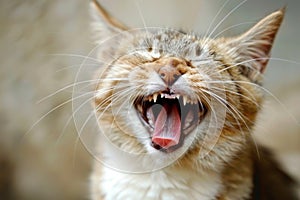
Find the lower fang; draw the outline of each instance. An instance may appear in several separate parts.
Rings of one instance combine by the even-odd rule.
[[[184,125],[185,123],[184,128],[184,129],[189,127],[194,119],[194,115],[192,110],[190,110],[187,114],[185,120]]]
[[[147,119],[150,126],[151,127],[155,126],[154,125],[154,115],[151,108],[149,108],[147,112]]]

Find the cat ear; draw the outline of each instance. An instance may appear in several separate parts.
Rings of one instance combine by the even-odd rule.
[[[270,53],[273,42],[283,19],[285,11],[285,8],[274,12],[261,20],[255,25],[246,32],[240,36],[229,40],[229,44],[231,48],[233,48],[235,53],[237,57],[237,62],[239,62],[242,69],[242,73],[255,82],[258,78],[260,74],[264,73],[267,64],[270,57]]]
[[[94,30],[96,33],[101,35],[97,37],[107,36],[110,36],[110,34],[122,32],[122,31],[127,30],[127,27],[111,16],[100,4],[97,0],[92,0],[90,4],[92,17],[94,21],[92,25]]]

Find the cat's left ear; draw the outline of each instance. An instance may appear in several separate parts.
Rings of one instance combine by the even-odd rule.
[[[242,67],[242,73],[250,78],[250,80],[256,81],[257,75],[264,72],[267,64],[270,57],[270,53],[273,42],[284,17],[285,8],[272,13],[260,21],[254,26],[249,30],[240,36],[229,40],[228,45],[233,49],[237,56],[236,60],[239,62]]]
[[[92,0],[90,4],[92,17],[93,19],[94,20],[92,25],[94,30],[98,35],[100,38],[104,36],[111,36],[111,34],[114,34],[127,30],[128,28],[116,19],[109,14],[101,5],[97,0]]]

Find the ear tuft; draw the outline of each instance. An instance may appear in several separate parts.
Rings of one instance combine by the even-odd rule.
[[[233,48],[236,53],[238,57],[236,62],[241,62],[244,67],[243,72],[244,75],[248,76],[251,80],[255,81],[258,74],[264,73],[267,64],[270,57],[270,53],[275,37],[282,22],[285,12],[285,8],[284,8],[272,13],[260,21],[254,26],[249,30],[240,36],[235,38],[231,39],[228,44]]]

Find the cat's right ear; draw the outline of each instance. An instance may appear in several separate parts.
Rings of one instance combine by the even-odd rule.
[[[92,17],[93,19],[92,27],[96,35],[97,33],[98,37],[109,36],[112,34],[114,34],[127,30],[128,28],[113,17],[105,10],[97,0],[92,0],[90,4]]]

